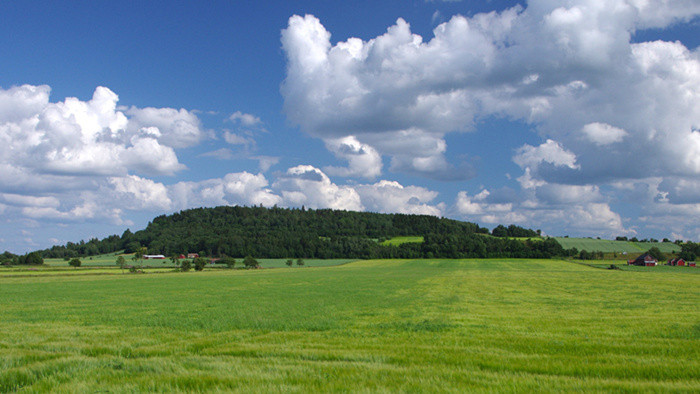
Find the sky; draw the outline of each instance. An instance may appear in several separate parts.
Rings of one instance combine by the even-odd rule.
[[[129,1],[93,2],[34,1],[0,2],[0,230],[0,249],[17,253],[144,228],[153,217],[190,208],[230,205],[324,208],[391,213],[427,214],[474,222],[485,227],[515,224],[554,235],[700,240],[700,2],[695,0],[371,1],[318,1],[203,2]]]

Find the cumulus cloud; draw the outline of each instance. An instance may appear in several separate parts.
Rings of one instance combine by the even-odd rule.
[[[24,178],[33,176],[47,182],[56,181],[55,177],[88,176],[122,176],[132,172],[149,174],[170,175],[184,168],[177,158],[172,146],[163,144],[160,140],[175,141],[170,138],[179,127],[165,124],[168,111],[160,115],[158,124],[145,127],[133,126],[144,121],[138,113],[136,120],[128,118],[125,113],[117,109],[118,96],[106,87],[98,87],[89,102],[70,97],[61,102],[49,103],[50,88],[43,86],[25,85],[6,90],[0,89],[0,142],[5,144],[8,153],[0,157],[0,166],[6,167],[7,172]],[[22,185],[23,179],[16,179],[8,183]],[[180,111],[176,117],[184,116],[184,112]],[[171,123],[177,124],[179,120],[173,119]]]
[[[623,130],[604,123],[593,122],[585,125],[581,131],[590,141],[600,146],[614,143],[621,142],[628,133]]]
[[[375,178],[381,174],[382,164],[381,156],[374,148],[366,144],[362,144],[353,135],[338,139],[329,139],[325,141],[326,147],[339,158],[348,161],[348,167],[346,168],[329,166],[324,168],[324,171],[332,175],[347,177],[356,177]]]
[[[156,128],[158,135],[158,141],[163,144],[175,148],[181,148],[193,146],[198,144],[206,137],[206,133],[202,130],[200,121],[194,112],[183,109],[178,110],[171,108],[151,108],[153,107],[141,108],[131,107],[126,112],[129,117],[129,129],[133,132],[144,129]]]
[[[575,188],[571,190],[568,186],[559,185],[555,187],[564,190],[549,190],[543,200],[536,196],[531,196],[519,202],[495,202],[489,201],[490,192],[485,189],[473,196],[463,191],[459,193],[455,203],[455,209],[463,218],[483,223],[498,224],[518,224],[536,228],[559,227],[575,234],[587,234],[594,233],[610,237],[617,235],[632,233],[631,229],[625,227],[619,214],[613,211],[606,202],[593,202],[601,198],[594,189],[594,197],[587,197],[580,201],[575,200],[575,196],[580,196],[587,191]]]
[[[349,186],[339,186],[332,182],[327,175],[317,168],[309,165],[301,165],[287,169],[285,174],[281,175],[273,185],[273,188],[280,190],[285,205],[292,206],[306,206],[312,208],[330,208],[334,209],[360,211],[364,210],[360,197],[356,190]]]
[[[259,117],[251,114],[245,113],[240,112],[242,111],[237,111],[228,118],[233,122],[240,122],[244,126],[255,126],[261,124],[262,122]]]
[[[653,176],[670,180],[659,186],[665,200],[637,200],[637,204],[692,205],[694,210],[700,203],[693,182],[700,174],[700,52],[686,48],[681,42],[633,42],[633,36],[640,30],[687,22],[700,15],[700,3],[689,0],[620,0],[604,2],[581,0],[566,1],[532,0],[524,6],[466,17],[457,15],[436,27],[428,40],[412,32],[408,23],[400,18],[383,34],[368,40],[349,38],[331,43],[331,34],[314,15],[292,16],[281,37],[287,60],[287,74],[281,90],[287,117],[309,134],[325,141],[353,137],[392,159],[389,169],[439,179],[452,179],[449,174],[466,173],[463,179],[473,176],[474,169],[447,162],[446,133],[474,131],[480,119],[494,117],[522,121],[537,131],[544,141],[539,145],[522,145],[512,158],[524,171],[518,179],[528,199],[512,205],[513,220],[540,217],[547,223],[577,217],[582,224],[599,222],[604,228],[627,231],[608,204],[620,196],[600,193],[600,185],[642,181]],[[504,205],[463,195],[461,199],[464,212],[481,212],[495,220]],[[525,207],[557,204],[554,211],[541,210],[531,217]],[[651,205],[644,205],[643,210],[655,211]]]
[[[438,193],[419,186],[402,186],[399,182],[383,180],[374,184],[359,185],[354,188],[360,196],[362,203],[368,211],[388,213],[423,214],[437,216],[441,216],[444,208],[444,204],[430,204],[438,195]]]
[[[123,203],[131,209],[157,209],[166,210],[171,208],[172,202],[168,196],[167,189],[163,184],[155,182],[151,180],[132,175],[130,176],[109,179],[109,183],[112,185],[116,198],[120,199]]]
[[[572,169],[578,169],[579,167],[576,163],[576,155],[562,148],[560,144],[550,139],[538,147],[534,147],[526,144],[518,150],[517,154],[513,157],[513,161],[521,167],[537,168],[542,163],[549,163],[555,166],[565,166]]]

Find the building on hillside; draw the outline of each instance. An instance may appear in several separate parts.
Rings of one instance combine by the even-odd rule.
[[[198,253],[188,253],[187,256],[187,258],[191,259],[200,257]]]
[[[677,259],[672,259],[668,260],[667,265],[674,266],[685,266],[686,262],[681,258],[675,258]]]
[[[628,265],[643,266],[655,266],[658,264],[658,260],[657,260],[652,256],[649,253],[645,253],[633,260],[628,260]]]
[[[165,256],[163,255],[144,255],[143,258],[146,259],[165,259]]]

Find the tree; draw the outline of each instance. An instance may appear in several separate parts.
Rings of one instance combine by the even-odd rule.
[[[304,264],[304,263],[303,259],[299,258],[296,262],[297,266],[303,266]]]
[[[225,257],[220,260],[220,262],[225,265],[226,265],[227,268],[232,269],[235,267],[236,261],[236,260],[230,257]]]
[[[194,259],[194,267],[195,271],[203,271],[203,270],[206,265],[207,261],[205,258],[199,257]]]
[[[116,260],[116,264],[122,271],[123,273],[123,270],[126,264],[126,261],[124,257],[120,255],[121,256],[118,256]]]
[[[662,252],[657,248],[659,247],[652,247],[646,252],[653,257],[658,260],[663,260],[663,257],[664,259]]]
[[[508,236],[508,231],[506,227],[502,225],[499,225],[492,230],[492,235],[496,237],[504,237]]]
[[[30,265],[41,265],[45,262],[44,261],[41,255],[37,252],[33,252],[26,255],[25,264]]]
[[[244,258],[243,263],[244,264],[246,268],[250,269],[251,268],[255,268],[259,267],[259,264],[257,260],[252,257],[252,256],[249,255]]]
[[[147,248],[145,247],[139,247],[134,253],[132,260],[136,261],[138,260],[140,261],[140,265],[142,265],[143,258],[144,256],[147,252]]]
[[[71,266],[76,268],[81,266],[81,262],[80,259],[76,258],[74,258],[70,260],[68,264]]]
[[[174,265],[177,266],[178,261],[179,257],[179,255],[174,253],[174,254],[171,255],[170,258],[169,258]]]
[[[293,265],[293,261],[292,259],[288,259],[285,264],[290,267]]]
[[[192,265],[189,259],[182,259],[180,265],[180,271],[185,272],[189,271],[191,269]]]

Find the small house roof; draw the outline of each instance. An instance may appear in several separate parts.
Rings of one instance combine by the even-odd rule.
[[[636,262],[640,262],[649,261],[654,260],[652,261],[657,261],[657,259],[652,256],[647,252],[639,256],[634,260],[632,261]]]

